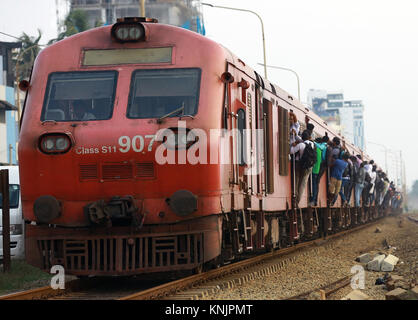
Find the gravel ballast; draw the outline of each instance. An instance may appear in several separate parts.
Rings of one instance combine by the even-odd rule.
[[[365,277],[365,289],[360,291],[366,294],[373,300],[384,300],[387,292],[385,285],[375,285],[376,279],[384,276],[386,272],[367,271],[365,265],[354,260],[363,253],[380,254],[392,254],[398,257],[399,261],[391,274],[402,275],[408,283],[417,283],[418,241],[418,225],[402,216],[400,217],[388,217],[376,225],[382,231],[375,234],[376,224],[338,239],[333,239],[319,247],[312,247],[296,255],[291,263],[287,264],[277,272],[233,288],[222,291],[203,299],[232,300],[246,299],[263,300],[272,300],[287,299],[291,297],[323,286],[348,276],[355,275],[351,271],[354,266],[364,266]],[[350,293],[353,289],[348,285],[329,296],[327,299],[338,300]],[[399,227],[399,219],[403,219],[402,227]]]

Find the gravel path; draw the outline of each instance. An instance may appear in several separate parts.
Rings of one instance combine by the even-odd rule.
[[[241,286],[222,291],[215,296],[210,296],[205,299],[230,300],[246,299],[263,300],[272,300],[285,299],[328,284],[345,277],[352,275],[351,268],[359,263],[355,262],[355,258],[359,255],[366,252],[375,253],[381,252],[394,254],[400,258],[399,262],[392,273],[404,276],[405,280],[418,282],[418,224],[412,222],[405,218],[389,217],[376,225],[368,227],[353,234],[348,235],[340,239],[332,240],[320,247],[307,249],[295,257],[295,261],[288,264],[278,272],[257,280],[251,281]],[[375,300],[384,300],[387,291],[384,285],[375,285],[376,278],[384,276],[383,272],[370,272],[365,269],[366,288],[362,291]],[[353,290],[349,285],[330,296],[329,299],[340,299]],[[385,247],[385,240],[392,248]],[[402,227],[399,227],[399,219],[402,219]],[[375,233],[376,227],[380,229],[380,233]]]

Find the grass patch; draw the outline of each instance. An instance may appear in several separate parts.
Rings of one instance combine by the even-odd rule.
[[[3,273],[3,265],[0,266],[0,295],[2,295],[10,293],[44,286],[49,284],[50,279],[53,275],[45,272],[28,264],[22,260],[12,260],[11,267],[11,271],[7,273]]]

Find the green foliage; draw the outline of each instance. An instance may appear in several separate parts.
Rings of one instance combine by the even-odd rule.
[[[41,49],[39,44],[42,34],[38,28],[38,37],[32,37],[24,33],[20,36],[20,40],[22,43],[22,48],[14,53],[13,59],[16,63],[17,73],[19,80],[28,79],[35,59]]]
[[[51,44],[55,42],[83,31],[90,29],[88,22],[88,17],[86,12],[82,10],[72,10],[67,16],[64,21],[64,27],[65,31],[59,34],[57,38],[49,41],[48,44]]]

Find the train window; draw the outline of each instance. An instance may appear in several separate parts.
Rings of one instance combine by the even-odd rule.
[[[238,139],[238,164],[241,165],[245,165],[246,163],[246,138],[245,134],[246,124],[245,112],[243,109],[239,109],[237,113],[238,119],[237,118]]]
[[[117,75],[117,71],[98,71],[96,72],[66,72],[54,73],[49,76],[41,118],[42,121],[54,120],[55,121],[78,121],[101,120],[111,119],[115,94]]]
[[[263,120],[264,140],[265,138],[264,145],[265,165],[266,187],[266,191],[269,195],[274,192],[274,174],[273,137],[273,107],[272,102],[264,98],[263,99]]]
[[[290,144],[289,137],[289,120],[288,111],[284,108],[278,105],[279,131],[279,145],[278,143],[279,149],[279,175],[284,176],[288,176],[289,155],[290,147],[289,142]]]
[[[197,112],[199,96],[201,70],[196,68],[189,69],[167,69],[137,70],[133,73],[131,85],[131,89],[127,115],[128,118],[150,118],[173,117],[178,117],[182,115],[195,115]]]

